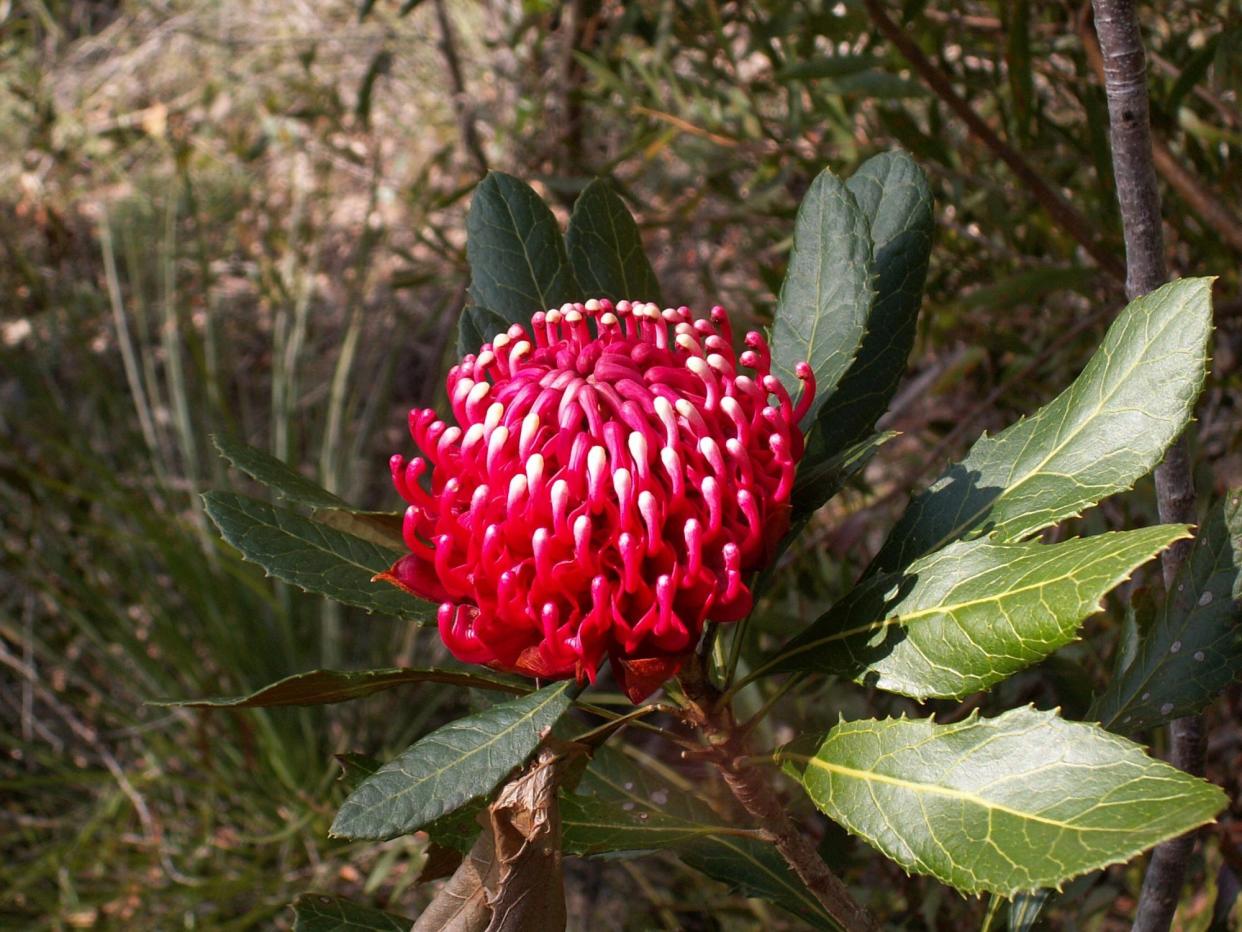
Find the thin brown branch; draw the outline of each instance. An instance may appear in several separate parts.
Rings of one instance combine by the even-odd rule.
[[[700,659],[695,655],[680,677],[682,687],[693,706],[690,710],[691,719],[709,741],[709,749],[705,756],[718,766],[726,783],[737,800],[764,830],[789,865],[837,923],[847,932],[878,932],[879,925],[866,909],[854,899],[846,886],[824,862],[808,839],[793,823],[764,775],[749,762],[751,757],[729,707],[719,707],[720,694],[710,683]]]
[[[463,143],[480,173],[485,175],[489,168],[476,125],[473,105],[466,89],[452,25],[444,0],[435,0],[434,6],[440,32],[440,49],[445,61],[453,94],[453,106]]]
[[[1131,299],[1150,292],[1166,280],[1167,274],[1156,169],[1150,125],[1145,57],[1135,0],[1093,0],[1110,120],[1113,166],[1126,246],[1126,292]],[[1168,932],[1184,882],[1186,863],[1196,840],[1193,832],[1156,847],[1143,882],[1134,927],[1137,932]],[[1157,506],[1162,523],[1192,523],[1195,517],[1195,496],[1184,437],[1173,444],[1156,473]],[[1202,773],[1204,753],[1203,723],[1194,716],[1174,721],[1170,727],[1173,764],[1192,773]],[[1166,590],[1170,590],[1191,544],[1185,540],[1162,553],[1162,567]]]
[[[941,98],[976,137],[1010,168],[1059,226],[1085,250],[1106,273],[1120,280],[1126,276],[1122,265],[1112,251],[1102,244],[1086,218],[1052,187],[1044,179],[1019,152],[1003,140],[954,88],[948,75],[929,59],[908,32],[888,16],[879,0],[864,0],[865,6],[878,29],[907,60],[928,86]]]

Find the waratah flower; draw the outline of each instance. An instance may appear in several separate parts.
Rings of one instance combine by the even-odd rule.
[[[393,481],[408,505],[402,529],[410,552],[379,577],[440,604],[437,620],[443,641],[457,659],[538,678],[594,678],[605,655],[628,694],[637,702],[675,672],[699,640],[705,621],[739,621],[753,605],[747,576],[770,560],[774,546],[787,529],[795,467],[804,449],[798,422],[811,403],[815,385],[809,365],[796,369],[804,384],[797,407],[770,368],[770,350],[759,332],[745,335],[746,350],[735,357],[728,317],[720,306],[707,319],[695,319],[688,308],[659,310],[654,304],[593,300],[535,314],[528,328],[516,324],[449,370],[446,387],[457,426],[449,426],[431,409],[410,411],[409,430],[423,457],[390,459]]]

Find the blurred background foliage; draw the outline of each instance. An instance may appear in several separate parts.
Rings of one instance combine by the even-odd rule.
[[[203,713],[144,706],[148,699],[241,693],[302,669],[424,663],[442,656],[436,636],[326,604],[264,578],[214,537],[197,498],[203,488],[245,485],[216,458],[208,436],[223,430],[266,448],[363,507],[392,507],[385,456],[407,448],[405,410],[437,402],[467,278],[462,227],[470,189],[489,166],[535,180],[559,212],[592,177],[611,174],[630,201],[668,298],[703,309],[718,302],[764,323],[775,301],[799,196],[825,163],[844,175],[871,153],[900,144],[922,163],[937,195],[937,240],[912,368],[885,425],[903,433],[817,521],[762,610],[761,639],[804,625],[857,575],[906,499],[983,430],[996,430],[1049,398],[1075,375],[1122,302],[1120,229],[1111,181],[1105,108],[1085,3],[645,0],[641,2],[448,0],[232,0],[6,0],[0,4],[0,675],[0,926],[7,928],[287,928],[292,895],[315,888],[413,914],[427,896],[414,886],[427,858],[417,838],[376,845],[329,841],[325,833],[340,794],[334,752],[389,755],[479,698],[431,686],[323,709]],[[1203,492],[1242,483],[1238,362],[1242,347],[1242,15],[1224,5],[1180,0],[1144,10],[1170,260],[1176,274],[1220,274],[1214,367],[1193,440]],[[658,860],[570,864],[571,920],[581,929],[797,928],[794,920]],[[899,928],[960,929],[978,923],[984,907],[884,865],[807,812],[827,856]],[[1091,686],[1106,676],[1127,621],[1120,602],[1089,625],[1089,637],[985,699],[927,704],[946,718],[1025,700],[1081,713]],[[1235,811],[1209,834],[1179,919],[1186,929],[1227,929],[1242,865],[1242,822]],[[768,742],[854,714],[901,712],[909,703],[823,682],[793,690],[777,704]],[[1111,929],[1131,913],[1139,872],[1130,866],[1075,882],[1049,911],[1056,928]],[[1209,774],[1242,799],[1242,699],[1235,690],[1215,710]],[[1151,490],[1142,487],[1080,519],[1091,530],[1151,521]]]

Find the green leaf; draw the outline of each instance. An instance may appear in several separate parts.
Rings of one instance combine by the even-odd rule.
[[[220,454],[234,466],[265,486],[271,488],[287,500],[317,508],[350,510],[352,506],[341,498],[321,487],[280,460],[227,434],[214,434],[212,440]]]
[[[347,534],[373,543],[385,549],[403,552],[407,550],[402,532],[402,514],[398,512],[373,512],[336,509],[316,509],[312,515],[314,520]]]
[[[508,330],[512,323],[501,315],[484,307],[468,304],[462,311],[459,318],[458,329],[457,357],[461,358],[469,354],[477,354],[483,344],[491,342],[495,336]],[[525,319],[519,322],[524,324],[528,322],[529,316]]]
[[[386,571],[400,554],[324,525],[280,507],[232,493],[214,491],[203,495],[206,511],[228,543],[237,548],[245,558],[260,565],[271,575],[300,588],[375,612],[430,623],[435,619],[435,606],[382,582],[371,582],[374,575]]]
[[[1034,892],[1022,892],[1014,895],[1009,905],[1007,927],[1010,932],[1031,932],[1043,909],[1051,897],[1051,891],[1047,889],[1042,889]]]
[[[873,435],[843,450],[835,455],[807,466],[805,460],[797,472],[792,497],[792,508],[796,526],[799,518],[807,517],[839,492],[849,480],[863,470],[881,446],[898,435],[894,430]],[[778,547],[778,553],[783,551],[784,547]]]
[[[515,768],[526,760],[571,702],[571,682],[562,682],[452,722],[427,735],[360,784],[344,802],[331,828],[331,835],[350,838],[383,839],[413,832],[474,798],[489,793]]]
[[[661,302],[660,288],[654,272],[644,252],[638,226],[610,181],[596,178],[583,190],[574,205],[566,237],[569,258],[583,298]]]
[[[478,667],[460,668],[393,668],[362,671],[317,670],[290,676],[246,696],[156,702],[152,705],[203,708],[306,706],[337,703],[361,698],[403,685],[427,682],[520,694],[530,691],[526,681],[496,673]]]
[[[1006,60],[1011,95],[1013,102],[1013,119],[1016,126],[1016,136],[1024,141],[1029,137],[1033,104],[1035,97],[1031,61],[1031,13],[1029,0],[1014,0],[1009,9],[1008,21],[1005,25],[1008,37]]]
[[[1067,721],[1051,712],[1024,707],[989,720],[973,716],[959,724],[941,725],[929,719],[866,720],[840,724],[828,734],[813,757],[801,760],[803,785],[814,802],[829,816],[908,870],[930,875],[968,894],[989,891],[1007,895],[1055,886],[1083,872],[1128,860],[1153,845],[1211,821],[1228,801],[1219,788],[1147,756],[1140,746],[1092,725]]]
[[[642,852],[676,848],[700,837],[732,832],[729,827],[718,824],[703,824],[671,816],[658,810],[637,809],[635,803],[627,803],[574,794],[564,796],[561,802],[563,849],[567,854],[583,857],[616,852]]]
[[[1188,421],[1204,380],[1207,342],[1211,327],[1210,278],[1175,281],[1131,302],[1112,325],[1099,349],[1073,384],[1033,416],[975,444],[966,459],[950,468],[931,488],[914,499],[867,572],[894,570],[969,533],[976,536],[987,533],[1000,540],[1017,540],[1080,512],[1107,496],[1125,490],[1154,467]]]
[[[1168,115],[1176,120],[1178,111],[1184,99],[1207,74],[1213,62],[1222,38],[1229,33],[1229,28],[1213,34],[1188,60],[1171,88],[1164,108]]]
[[[604,746],[597,750],[579,785],[577,794],[562,795],[563,842],[567,853],[574,854],[671,849],[690,867],[725,883],[743,895],[765,899],[798,916],[816,928],[833,929],[835,925],[815,896],[808,891],[772,845],[754,838],[726,833],[745,826],[722,824],[722,818],[704,799],[619,750]]]
[[[826,169],[814,180],[798,211],[789,266],[780,292],[772,330],[772,368],[795,397],[801,384],[795,373],[795,365],[806,360],[811,366],[817,383],[815,400],[805,422],[809,424],[850,365],[858,349],[873,299],[871,242],[867,219],[844,184]]]
[[[773,845],[752,839],[722,835],[696,839],[681,847],[677,852],[680,859],[689,867],[728,886],[731,890],[743,896],[764,899],[779,906],[818,929],[839,929],[837,923],[827,914],[822,905],[793,872]]]
[[[800,81],[842,77],[873,69],[881,63],[875,56],[868,54],[846,54],[842,55],[822,56],[809,58],[784,67],[776,75],[777,81]]]
[[[1172,541],[1188,536],[1186,526],[1170,525],[1125,532],[1112,532],[1050,545],[1036,542],[994,543],[988,540],[958,542],[915,562],[903,573],[868,577],[775,657],[768,672],[811,671],[842,674],[869,685],[907,696],[957,698],[985,688],[1044,658],[1076,637],[1080,622],[1100,609],[1102,597]]]
[[[866,437],[888,406],[905,369],[913,343],[931,249],[934,225],[932,195],[925,174],[907,154],[898,150],[877,155],[865,162],[846,184],[868,222],[874,253],[873,267],[876,296],[867,319],[866,332],[857,355],[835,391],[819,411],[818,422],[822,448],[830,455]]]
[[[1115,677],[1093,705],[1089,716],[1113,731],[1134,732],[1200,711],[1242,672],[1242,492],[1235,490],[1213,505],[1171,592],[1139,644],[1137,655],[1119,676]]]
[[[576,298],[577,289],[557,222],[552,212],[529,186],[513,176],[493,171],[476,187],[467,218],[467,255],[471,270],[470,296],[473,303],[490,309],[510,323],[526,324],[535,312],[559,306]]]
[[[624,753],[605,746],[598,749],[580,779],[575,793],[562,793],[561,806],[563,848],[566,853],[577,856],[589,856],[605,853],[651,851],[677,847],[701,836],[732,832],[736,828],[724,824],[713,809],[629,758]]]
[[[292,904],[295,932],[407,932],[413,926],[414,920],[356,904],[340,898],[318,894],[301,894]]]

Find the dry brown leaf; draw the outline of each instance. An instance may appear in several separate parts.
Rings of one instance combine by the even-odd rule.
[[[506,784],[480,821],[485,822],[482,834],[460,866],[418,919],[411,932],[564,932],[566,917],[561,849],[561,831],[556,791],[567,758],[547,748],[523,774]]]

